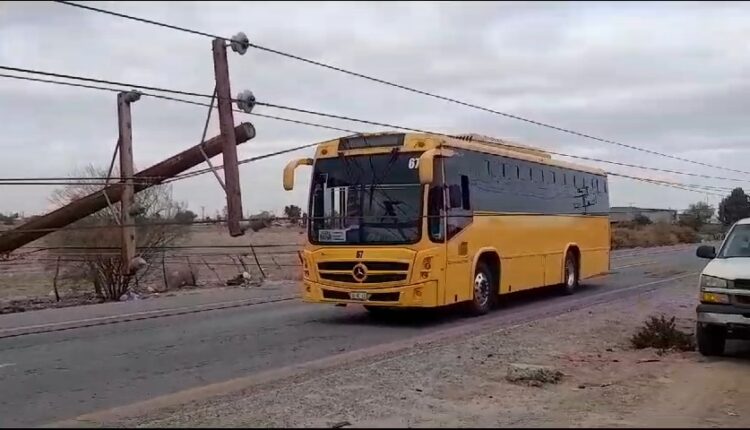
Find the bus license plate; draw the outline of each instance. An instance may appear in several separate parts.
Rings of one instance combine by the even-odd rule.
[[[369,296],[369,294],[365,292],[350,292],[350,298],[353,300],[367,300]]]

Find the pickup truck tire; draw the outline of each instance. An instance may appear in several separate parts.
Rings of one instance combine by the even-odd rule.
[[[726,340],[726,330],[722,327],[714,325],[696,323],[696,333],[697,347],[700,353],[705,356],[721,356],[724,352]]]

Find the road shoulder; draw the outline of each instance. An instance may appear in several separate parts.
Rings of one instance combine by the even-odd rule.
[[[490,331],[447,344],[436,343],[320,375],[312,375],[252,393],[194,404],[175,410],[166,410],[112,424],[134,426],[267,426],[320,427],[348,421],[353,427],[416,426],[624,426],[641,425],[750,426],[750,415],[739,406],[750,400],[748,385],[738,380],[748,373],[750,363],[741,359],[706,360],[693,352],[658,355],[652,350],[632,351],[628,345],[627,339],[650,314],[676,315],[682,330],[691,331],[694,317],[694,282],[684,281],[673,286],[517,326]],[[565,375],[559,384],[535,387],[513,384],[504,379],[510,363],[545,365],[561,371]]]

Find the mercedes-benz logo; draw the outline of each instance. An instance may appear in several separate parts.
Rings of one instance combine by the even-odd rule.
[[[356,265],[355,265],[353,269],[352,274],[353,278],[358,282],[363,282],[367,277],[367,268],[364,264],[360,263]]]

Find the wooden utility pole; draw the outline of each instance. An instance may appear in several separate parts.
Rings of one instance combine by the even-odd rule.
[[[121,255],[122,275],[132,275],[132,262],[135,257],[136,246],[135,237],[136,232],[132,217],[132,212],[135,205],[135,196],[133,178],[134,174],[132,140],[132,125],[130,105],[141,97],[136,91],[118,93],[117,99],[118,107],[120,175],[123,179],[120,218],[122,249]]]
[[[227,224],[230,236],[235,237],[245,234],[240,224],[242,217],[242,205],[239,175],[238,159],[235,142],[232,101],[228,65],[226,43],[224,39],[216,38],[212,44],[219,117],[220,132],[223,139],[223,151],[224,181],[226,189],[227,211]]]

